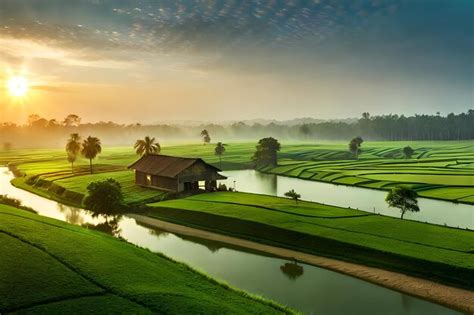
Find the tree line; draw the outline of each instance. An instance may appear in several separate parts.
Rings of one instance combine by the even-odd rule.
[[[373,140],[387,140],[391,141],[410,140],[467,140],[474,139],[474,110],[471,109],[464,113],[457,114],[451,113],[446,116],[442,116],[438,113],[435,115],[421,115],[407,116],[394,114],[377,116],[372,116],[367,112],[363,113],[361,118],[356,123],[332,122],[325,122],[317,124],[304,124],[299,126],[300,134],[305,138],[311,138],[315,137],[323,139],[334,140],[339,140],[351,137],[352,135],[357,134],[366,139]]]
[[[94,134],[110,145],[123,145],[149,134],[159,135],[161,140],[196,139],[196,135],[200,134],[204,143],[209,143],[211,133],[215,138],[236,139],[251,139],[262,138],[269,135],[283,139],[314,140],[346,140],[358,135],[367,140],[465,140],[474,139],[474,110],[470,109],[466,112],[457,114],[451,113],[445,116],[439,114],[406,116],[396,114],[373,116],[366,112],[362,114],[361,118],[352,122],[331,121],[290,125],[279,123],[262,124],[258,123],[248,124],[241,122],[230,124],[204,124],[192,126],[161,124],[150,125],[134,124],[120,124],[113,122],[84,123],[78,115],[72,114],[60,120],[44,118],[38,115],[30,115],[27,123],[23,125],[5,122],[0,124],[0,145],[5,149],[36,146],[49,147],[60,147],[71,133],[88,134]]]

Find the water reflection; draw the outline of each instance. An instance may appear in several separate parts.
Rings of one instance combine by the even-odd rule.
[[[291,280],[295,280],[304,274],[304,270],[303,266],[297,264],[297,260],[293,262],[288,262],[281,266],[280,267],[281,272]]]
[[[65,215],[65,221],[72,224],[78,225],[82,225],[84,224],[83,211],[77,208],[71,207],[66,206],[58,203],[58,210]]]
[[[308,314],[433,314],[458,314],[453,310],[381,287],[341,274],[306,264],[293,262],[256,251],[249,251],[233,245],[182,235],[178,235],[164,230],[151,228],[126,216],[105,220],[92,217],[89,212],[80,209],[69,207],[13,187],[9,181],[14,177],[9,173],[4,173],[0,178],[0,194],[5,194],[21,200],[25,206],[33,207],[41,215],[85,226],[123,238],[131,243],[168,256],[205,272],[211,276],[224,281],[240,289],[272,299]],[[273,189],[275,181],[270,180],[268,188]]]
[[[114,216],[112,219],[106,218],[105,222],[94,224],[90,223],[80,224],[84,227],[98,231],[117,237],[119,237],[121,232],[120,224],[119,224],[122,217],[123,216]]]

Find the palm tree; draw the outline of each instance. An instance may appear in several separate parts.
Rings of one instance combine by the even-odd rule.
[[[71,172],[73,172],[74,163],[76,160],[79,153],[81,149],[81,138],[78,133],[73,133],[68,140],[66,145],[66,149],[68,160],[71,164]]]
[[[92,159],[96,158],[97,155],[101,153],[102,148],[101,147],[101,140],[96,137],[92,137],[90,136],[86,139],[85,139],[82,145],[82,149],[81,154],[90,161],[90,171],[91,175],[93,173],[92,164]]]
[[[134,148],[137,154],[138,155],[142,156],[143,155],[156,154],[160,153],[161,149],[161,147],[159,143],[155,141],[155,138],[151,138],[147,135],[143,140],[141,139],[137,140],[134,146]]]
[[[219,156],[220,165],[221,167],[222,161],[222,155],[223,155],[225,151],[225,147],[223,143],[222,142],[218,142],[215,148],[215,155]]]
[[[291,190],[285,193],[284,196],[285,196],[293,200],[297,203],[298,203],[298,199],[302,198],[301,197],[301,195],[297,193],[294,189],[291,189]]]

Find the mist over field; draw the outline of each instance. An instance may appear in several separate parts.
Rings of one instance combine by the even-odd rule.
[[[64,120],[48,119],[35,115],[31,115],[27,124],[22,125],[3,123],[0,127],[0,143],[11,148],[20,148],[63,147],[66,139],[72,133],[78,133],[84,136],[93,135],[99,137],[106,146],[131,146],[136,140],[150,134],[163,144],[200,141],[200,134],[203,129],[210,131],[211,142],[252,141],[271,135],[283,140],[315,141],[320,140],[335,140],[346,141],[354,135],[359,135],[368,140],[459,140],[472,139],[474,135],[474,110],[470,110],[466,113],[452,114],[445,117],[438,115],[419,115],[412,117],[389,115],[371,117],[369,113],[365,113],[361,119],[331,120],[326,121],[307,118],[284,121],[266,120],[254,120],[250,121],[205,123],[197,121],[147,125],[138,124],[118,124],[113,122],[81,123],[81,118],[75,115],[69,115]]]

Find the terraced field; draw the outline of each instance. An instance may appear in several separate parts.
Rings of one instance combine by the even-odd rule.
[[[354,160],[348,151],[346,143],[329,142],[318,145],[303,143],[282,143],[282,149],[279,155],[279,166],[275,168],[264,168],[260,171],[311,180],[387,190],[396,185],[407,185],[418,191],[420,196],[474,204],[474,143],[466,141],[458,142],[365,142],[358,160]],[[133,180],[133,173],[125,168],[138,158],[130,147],[104,147],[103,152],[95,162],[93,175],[89,174],[88,161],[79,158],[73,174],[67,161],[63,150],[17,150],[0,153],[0,164],[10,163],[17,166],[20,175],[27,175],[14,181],[16,185],[28,189],[37,188],[54,198],[78,205],[90,181],[105,178],[114,178],[121,182],[127,203],[141,203],[161,200],[164,194],[156,190],[145,189],[135,186]],[[163,147],[163,154],[192,157],[199,157],[225,170],[250,168],[252,155],[255,149],[255,143],[228,143],[222,164],[214,154],[214,145],[188,144]],[[404,159],[401,148],[409,144],[416,151],[412,159]]]
[[[469,274],[474,276],[474,232],[393,218],[355,210],[302,201],[297,203],[288,199],[262,195],[228,192],[217,192],[150,204],[149,216],[198,227],[274,245],[333,257],[344,260],[350,259],[358,263],[371,264],[404,272],[421,275],[469,287],[474,285],[472,281],[463,278]],[[465,274],[459,278],[455,274]]]
[[[193,314],[199,313],[228,314],[260,314],[291,313],[291,311],[272,302],[251,297],[247,294],[233,289],[168,258],[142,249],[104,234],[44,217],[22,210],[0,204],[0,250],[2,254],[0,261],[0,313],[59,314],[93,313],[104,314]]]
[[[388,189],[401,184],[412,187],[422,196],[467,203],[474,203],[474,142],[440,142],[426,143],[418,142],[412,143],[380,142],[366,144],[358,160],[350,159],[350,154],[337,145],[309,146],[304,145],[288,146],[283,149],[279,161],[279,166],[275,168],[263,168],[262,171],[287,176],[319,181],[330,182],[336,184],[352,185],[369,188],[382,189]],[[404,159],[402,152],[402,146],[409,144],[415,149],[415,153],[411,159]]]

